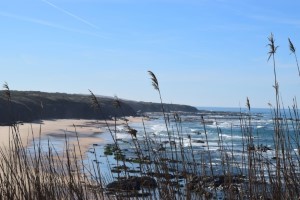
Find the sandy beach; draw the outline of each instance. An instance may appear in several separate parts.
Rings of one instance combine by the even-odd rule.
[[[18,128],[19,130],[21,140],[24,146],[30,146],[32,143],[32,138],[37,139],[40,137],[43,139],[52,137],[52,140],[59,139],[63,139],[66,137],[69,139],[78,137],[79,142],[82,153],[86,152],[90,146],[104,142],[98,135],[102,133],[106,130],[107,126],[104,120],[97,120],[75,119],[56,119],[54,120],[44,120],[38,123],[29,123],[19,124]],[[9,136],[12,132],[11,127],[7,126],[0,126],[1,139],[0,142],[0,147],[9,147]],[[118,126],[127,124],[125,120],[117,120],[116,122],[112,120],[108,120],[107,122],[112,129],[116,125]],[[137,117],[129,117],[125,119],[127,119],[129,123],[132,122],[141,122],[143,118]],[[79,153],[78,144],[77,140],[70,140],[70,145],[75,148],[76,153]]]

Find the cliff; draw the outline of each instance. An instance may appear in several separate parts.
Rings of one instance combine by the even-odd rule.
[[[8,124],[14,121],[20,121],[29,122],[40,119],[65,119],[70,118],[93,119],[99,119],[110,118],[114,116],[118,117],[127,116],[135,116],[139,113],[148,112],[161,112],[161,105],[158,103],[144,102],[140,102],[128,100],[120,100],[121,104],[121,108],[115,108],[113,104],[115,98],[99,96],[97,98],[100,104],[101,112],[96,112],[91,106],[91,99],[89,95],[70,94],[62,93],[50,93],[35,91],[11,91],[11,103],[7,101],[3,94],[3,91],[0,91],[0,124]],[[173,111],[196,112],[198,111],[195,107],[185,105],[169,104],[164,104],[166,111]]]

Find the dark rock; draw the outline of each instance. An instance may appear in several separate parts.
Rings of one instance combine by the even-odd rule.
[[[126,199],[130,198],[131,200],[131,197],[137,197],[135,198],[142,197],[140,198],[148,197],[152,194],[151,193],[145,192],[140,193],[136,192],[127,192],[125,193],[118,193],[118,197],[122,197],[120,198],[124,199],[122,198]]]
[[[147,176],[144,176],[140,177],[135,177],[135,180],[139,182],[142,188],[143,187],[149,188],[153,188],[157,187],[157,183],[155,179]]]
[[[109,190],[118,191],[126,190],[124,191],[140,190],[141,188],[142,187],[149,188],[153,188],[157,187],[157,183],[155,179],[150,177],[144,176],[140,177],[133,177],[125,178],[127,177],[122,177],[118,180],[110,183],[105,187]]]
[[[256,148],[261,151],[266,152],[269,150],[273,150],[271,148],[266,146],[261,145]]]
[[[159,173],[149,172],[147,173],[150,177],[151,176],[159,178],[172,179],[173,179],[177,176],[171,174],[165,173]]]
[[[235,195],[239,193],[239,190],[240,186],[235,184],[231,184],[228,188],[228,189],[231,194],[235,194]]]
[[[114,173],[121,173],[123,171],[119,169],[111,169],[111,172]]]
[[[142,170],[129,169],[131,170],[127,170],[127,172],[132,173],[140,173],[141,171]]]
[[[200,195],[204,195],[206,199],[209,199],[213,197],[211,196],[213,196],[211,192],[205,190],[201,184],[200,183],[196,183],[190,182],[186,184],[186,189],[190,191],[192,191],[196,193],[199,193]]]
[[[224,176],[219,176],[221,177],[217,177],[214,181],[214,187],[218,187],[224,184]]]
[[[193,140],[194,143],[206,143],[202,140]]]
[[[108,190],[118,191],[123,190],[129,191],[134,190],[140,190],[140,185],[137,181],[129,179],[127,180],[120,180],[114,181],[108,184],[106,187]]]
[[[231,184],[235,184],[244,182],[244,177],[239,175],[229,175],[211,176],[198,176],[194,175],[193,177],[192,175],[190,182],[188,183],[192,184],[190,186],[199,184],[203,186],[203,187],[206,186],[217,187]]]

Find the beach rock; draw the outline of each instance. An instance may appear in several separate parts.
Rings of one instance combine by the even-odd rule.
[[[256,148],[261,151],[266,152],[269,150],[272,150],[270,147],[261,145]]]
[[[239,190],[240,186],[236,184],[231,184],[228,188],[228,192],[231,194],[235,195],[239,194]]]
[[[213,195],[211,192],[207,191],[203,188],[202,184],[198,182],[199,183],[190,182],[186,184],[186,189],[190,191],[192,191],[199,194],[204,196],[206,200],[207,199],[211,199]]]
[[[109,190],[114,191],[126,190],[125,191],[139,190],[142,188],[140,187],[149,188],[153,188],[157,187],[157,183],[155,179],[147,176],[143,176],[141,177],[132,177],[126,178],[127,177],[122,177],[118,180],[110,183],[105,187]]]
[[[267,146],[261,145],[256,146],[252,145],[248,145],[247,149],[249,150],[247,151],[257,151],[268,152],[266,151],[271,150],[273,149]]]
[[[157,183],[155,179],[147,176],[143,176],[141,177],[135,177],[135,180],[140,183],[141,187],[151,188],[155,188],[157,187]]]
[[[200,183],[200,184],[213,187],[217,187],[226,185],[234,183],[241,183],[244,181],[244,177],[240,175],[228,175],[210,176],[195,176],[197,175],[193,176],[192,175],[190,183],[196,184]]]
[[[194,143],[206,143],[202,140],[193,140]]]
[[[114,181],[108,184],[106,187],[107,190],[117,191],[124,190],[128,191],[135,190],[140,190],[140,185],[137,181],[129,179],[125,180],[120,180]]]
[[[119,169],[111,169],[111,172],[114,173],[121,173],[123,171]]]
[[[171,174],[165,173],[161,173],[149,172],[147,173],[150,177],[151,176],[159,178],[172,179],[176,178],[174,177],[176,176]]]
[[[224,180],[225,180],[224,176],[220,176],[216,178],[216,180],[215,178],[213,182],[214,186],[214,187],[218,187],[224,184]]]
[[[138,173],[142,171],[140,170],[130,169],[128,170],[127,171],[127,172],[132,173]]]

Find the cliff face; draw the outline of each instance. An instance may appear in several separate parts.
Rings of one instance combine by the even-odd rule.
[[[136,112],[138,111],[142,113],[145,112],[160,112],[162,111],[162,107],[160,103],[144,102],[138,101],[140,102],[135,101],[131,101],[125,100],[124,102],[129,104]],[[197,112],[198,110],[194,107],[186,105],[172,104],[163,104],[166,112],[176,111],[191,112]]]
[[[93,119],[101,119],[114,117],[131,116],[136,116],[138,111],[139,113],[146,112],[161,112],[161,105],[158,103],[136,102],[136,101],[121,100],[121,108],[115,108],[113,105],[114,99],[109,97],[97,97],[100,104],[101,110],[100,112],[96,112],[91,106],[91,96],[85,95],[58,93],[50,93],[31,91],[11,91],[11,96],[12,102],[10,103],[3,97],[3,91],[0,91],[0,124],[8,124],[14,121],[21,121],[28,122],[39,119],[63,119],[70,118]],[[194,107],[183,105],[178,105],[164,104],[166,111],[176,111],[195,112],[198,110]]]

